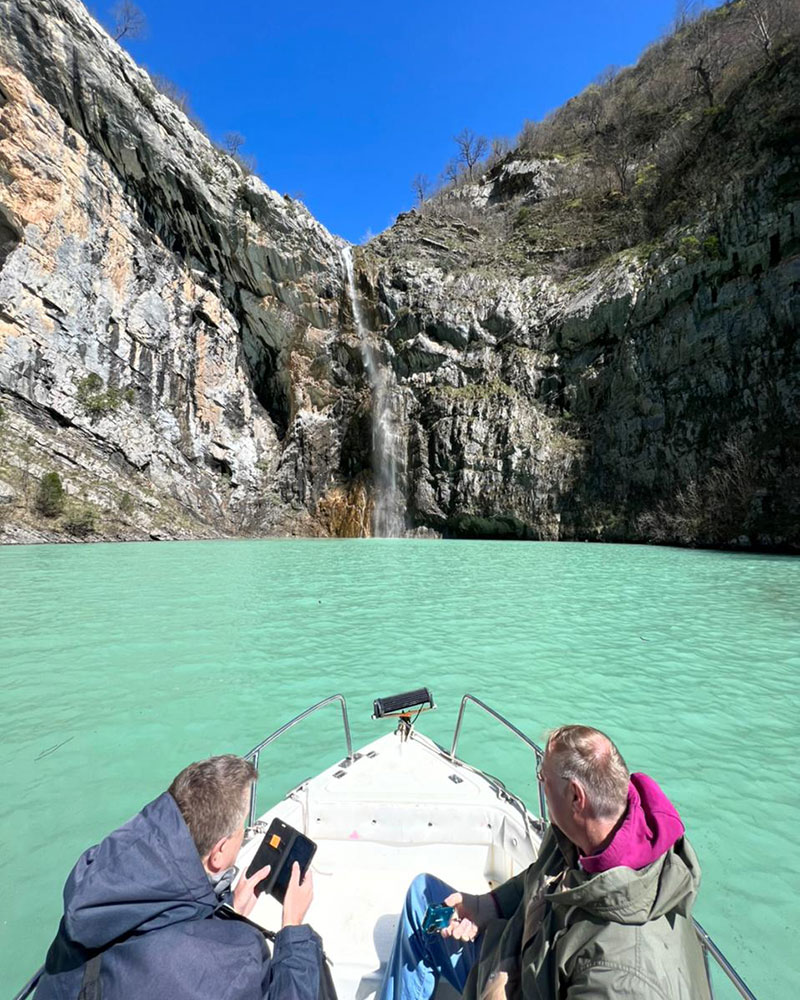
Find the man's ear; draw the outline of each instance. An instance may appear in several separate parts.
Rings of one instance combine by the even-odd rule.
[[[573,815],[582,815],[585,811],[587,802],[585,790],[581,783],[573,779],[570,779],[569,786],[569,790],[570,804],[572,809]]]
[[[211,848],[203,862],[205,868],[214,875],[223,870],[221,853],[230,837],[223,837]]]

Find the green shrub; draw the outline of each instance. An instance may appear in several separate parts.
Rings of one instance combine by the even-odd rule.
[[[529,206],[522,206],[517,213],[514,223],[514,228],[519,228],[525,225],[530,220],[532,213]]]
[[[641,198],[648,199],[652,197],[656,191],[659,180],[658,171],[656,165],[652,163],[644,163],[638,170],[635,177],[634,190],[637,196]]]
[[[74,506],[67,514],[62,523],[65,531],[76,537],[84,538],[95,531],[96,524],[95,511],[89,506]]]
[[[684,257],[688,263],[696,262],[702,255],[702,250],[700,242],[696,236],[686,236],[680,240],[678,248],[680,255]]]
[[[77,383],[79,396],[82,394],[85,395],[96,393],[102,390],[104,384],[102,378],[96,373],[92,372],[82,379]]]
[[[65,494],[60,476],[55,472],[49,472],[42,476],[35,499],[35,505],[38,512],[47,518],[53,518],[61,514],[64,508]]]
[[[449,385],[431,386],[431,393],[436,397],[454,400],[474,401],[491,399],[498,396],[513,399],[518,396],[517,390],[495,377],[484,383],[469,383],[464,386],[454,387]]]
[[[678,245],[678,252],[690,263],[696,262],[703,257],[714,260],[722,258],[722,253],[718,237],[714,235],[707,236],[702,241],[694,235],[689,235],[681,238]]]
[[[76,397],[79,404],[90,417],[94,418],[106,415],[119,409],[123,402],[131,404],[135,401],[135,391],[131,388],[123,389],[115,387],[104,388],[104,383],[101,377],[95,373],[91,373],[76,382],[77,390]]]
[[[134,500],[131,494],[125,492],[120,499],[119,504],[119,509],[122,514],[129,515],[133,513],[135,507]]]
[[[102,378],[94,372],[76,382],[77,390],[76,399],[87,414],[91,416],[99,416],[107,411],[107,403],[103,389],[104,384]]]

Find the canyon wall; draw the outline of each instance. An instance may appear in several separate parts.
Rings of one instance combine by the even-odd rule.
[[[381,366],[398,448],[396,478],[410,533],[470,537],[623,540],[792,548],[800,542],[800,156],[797,51],[787,52],[714,118],[703,156],[729,166],[689,228],[674,227],[658,238],[566,265],[557,225],[521,242],[519,234],[578,164],[513,151],[471,183],[443,193],[355,252],[355,311],[342,248],[299,202],[278,194],[213,144],[74,0],[0,0],[0,457],[0,541],[369,534],[381,480],[375,393],[366,358]],[[41,482],[55,472],[65,492],[49,506]]]

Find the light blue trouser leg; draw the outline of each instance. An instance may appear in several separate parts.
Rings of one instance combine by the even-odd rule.
[[[427,934],[420,928],[428,905],[439,904],[455,890],[439,879],[428,873],[416,877],[409,888],[399,922],[396,936],[381,986],[376,1000],[429,1000],[434,993],[439,977],[443,976],[459,992],[463,991],[470,970],[480,954],[481,936],[472,942],[461,942],[435,934]]]

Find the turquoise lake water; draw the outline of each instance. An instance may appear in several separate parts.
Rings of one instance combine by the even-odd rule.
[[[0,768],[0,835],[6,891],[0,925],[0,987],[10,996],[42,961],[59,919],[62,884],[77,855],[160,793],[186,762],[223,751],[245,752],[280,724],[329,693],[346,695],[356,746],[387,732],[388,724],[371,721],[372,698],[428,684],[440,708],[419,720],[422,731],[449,746],[461,695],[468,691],[485,700],[540,743],[545,730],[567,721],[595,725],[614,737],[631,768],[652,774],[679,807],[703,867],[704,879],[696,914],[761,999],[793,997],[800,988],[800,859],[797,852],[800,823],[800,561],[777,557],[611,545],[482,542],[273,540],[267,541],[0,548],[0,689],[2,693],[3,750]],[[338,710],[329,708],[279,741],[262,761],[262,807],[344,752]],[[501,777],[533,805],[535,784],[530,754],[474,708],[468,709],[459,754]]]

